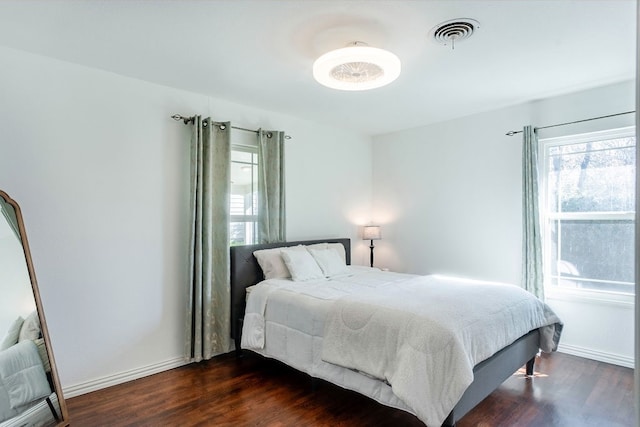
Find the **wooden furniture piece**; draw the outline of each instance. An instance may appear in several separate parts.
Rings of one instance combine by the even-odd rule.
[[[488,359],[474,366],[474,380],[446,419],[443,425],[452,426],[522,366],[526,365],[527,376],[533,374],[535,357],[539,350],[539,330],[534,330],[516,340],[515,342],[499,351]],[[338,239],[326,239],[240,246],[230,247],[231,283],[231,336],[235,341],[237,355],[241,352],[240,344],[246,297],[246,288],[263,280],[263,272],[252,252],[257,250],[300,245],[307,245],[321,243],[340,243],[344,245],[346,254],[346,262],[350,265],[350,240],[345,238]]]

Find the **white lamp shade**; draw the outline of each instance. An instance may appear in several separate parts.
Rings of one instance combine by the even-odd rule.
[[[372,226],[365,226],[363,232],[363,240],[380,240],[381,238],[381,233],[380,226],[376,226],[374,225]]]

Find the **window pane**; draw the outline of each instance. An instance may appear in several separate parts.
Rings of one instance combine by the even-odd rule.
[[[246,234],[243,222],[230,222],[230,242],[231,246],[242,245],[247,244]]]
[[[600,212],[631,211],[635,209],[634,191],[635,179],[635,157],[634,138],[615,139],[557,146],[550,148],[547,161],[549,197],[549,209],[553,212]]]
[[[233,149],[231,153],[231,161],[234,162],[244,162],[251,163],[252,159],[253,153],[249,151],[240,151],[237,149]]]
[[[230,208],[231,221],[230,228],[230,235],[231,245],[235,245],[252,244],[256,243],[256,229],[257,225],[255,218],[258,209],[257,202],[258,201],[257,186],[258,167],[257,160],[257,149],[253,147],[241,147],[233,146],[231,154],[231,185]]]
[[[552,284],[563,287],[579,288],[596,290],[633,293],[634,271],[634,220],[594,220],[590,221],[576,220],[560,220],[552,222],[551,227],[552,250],[551,265]]]
[[[230,223],[230,245],[233,246],[249,244],[255,243],[255,228],[258,224],[254,221],[234,221]]]
[[[231,194],[230,201],[230,215],[243,215],[244,211],[244,199],[243,195],[239,194]]]

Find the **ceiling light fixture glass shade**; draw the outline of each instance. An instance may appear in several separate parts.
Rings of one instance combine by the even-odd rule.
[[[381,49],[367,46],[359,41],[350,46],[331,51],[319,57],[313,64],[313,76],[320,84],[334,89],[352,91],[368,90],[384,86],[394,81],[399,75],[401,71],[401,63],[398,57],[391,52]]]

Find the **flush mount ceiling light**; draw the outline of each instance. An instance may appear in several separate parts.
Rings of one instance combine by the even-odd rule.
[[[350,91],[368,90],[384,86],[392,82],[400,75],[401,65],[399,58],[391,52],[381,49],[367,46],[364,42],[355,42],[347,47],[331,51],[319,57],[313,64],[313,75],[316,80],[323,85],[334,89]]]
[[[476,30],[480,28],[479,22],[473,19],[465,18],[460,18],[443,22],[432,28],[431,33],[435,41],[444,45],[451,45],[453,50],[455,47],[455,43],[466,39],[472,36]]]

